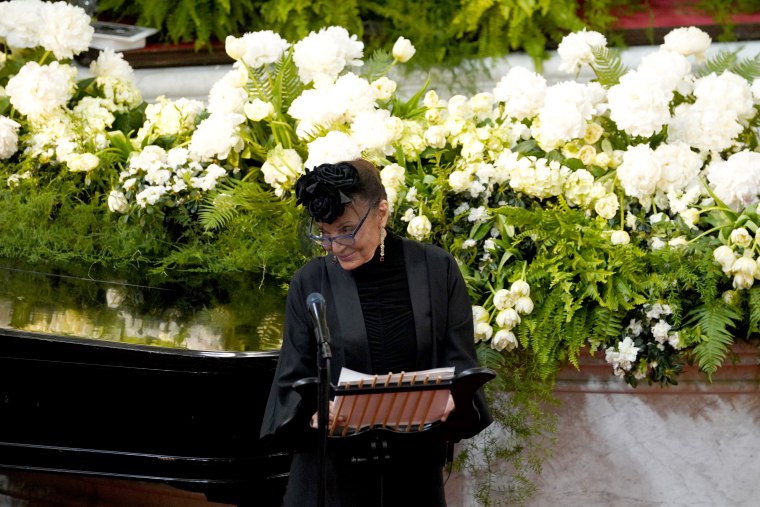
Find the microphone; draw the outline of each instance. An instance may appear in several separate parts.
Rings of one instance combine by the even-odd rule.
[[[314,328],[318,343],[329,345],[330,341],[329,329],[328,329],[326,317],[326,302],[323,296],[319,293],[310,293],[307,298],[306,303]]]

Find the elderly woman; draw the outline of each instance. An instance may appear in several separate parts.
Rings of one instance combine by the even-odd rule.
[[[334,164],[323,164],[306,173],[296,183],[297,202],[305,207],[312,219],[308,236],[323,246],[327,255],[311,260],[293,276],[288,292],[282,348],[261,431],[262,437],[280,436],[295,447],[284,505],[301,507],[317,504],[320,473],[317,446],[316,417],[300,414],[301,396],[291,388],[295,381],[317,375],[318,350],[314,330],[305,302],[310,293],[321,292],[327,303],[327,321],[332,342],[331,379],[335,383],[342,367],[369,374],[405,372],[453,366],[457,373],[476,366],[471,305],[461,273],[453,257],[441,248],[398,237],[386,228],[389,212],[386,193],[376,168],[364,159]],[[388,449],[382,460],[358,458],[351,449],[328,448],[326,504],[330,506],[445,506],[442,469],[448,454],[445,444],[424,443]],[[474,417],[462,437],[473,436],[492,422],[480,393],[475,397]],[[457,410],[450,398],[442,419]]]

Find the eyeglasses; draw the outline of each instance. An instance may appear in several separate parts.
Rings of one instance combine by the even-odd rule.
[[[368,208],[364,215],[359,222],[353,231],[350,233],[331,236],[327,235],[313,234],[314,219],[312,219],[310,224],[308,237],[319,244],[327,250],[333,242],[345,246],[353,247],[355,243],[355,237],[364,223],[375,204],[371,204]]]

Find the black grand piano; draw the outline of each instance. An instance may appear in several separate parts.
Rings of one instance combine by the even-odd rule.
[[[6,266],[0,268],[0,471],[38,471],[163,483],[203,494],[211,501],[239,505],[278,506],[285,488],[290,457],[282,450],[261,445],[258,435],[263,411],[277,361],[282,303],[277,290],[268,296],[240,290],[234,283],[219,291],[219,280],[153,287],[95,278],[90,273],[80,276]]]

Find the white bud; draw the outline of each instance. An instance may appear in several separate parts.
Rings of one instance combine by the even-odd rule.
[[[403,37],[399,37],[395,43],[392,50],[393,57],[400,62],[403,63],[407,62],[415,54],[416,50],[411,41]]]

